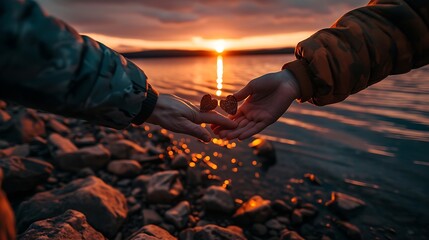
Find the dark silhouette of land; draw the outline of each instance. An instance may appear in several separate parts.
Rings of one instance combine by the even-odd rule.
[[[210,56],[217,55],[216,51],[200,50],[147,50],[145,51],[133,52],[123,53],[124,56],[128,58],[156,58],[177,57],[185,57],[206,56]],[[281,48],[277,49],[268,49],[246,50],[232,50],[223,52],[222,55],[229,55],[227,56],[236,55],[256,55],[279,54],[290,54],[294,53],[294,48]]]

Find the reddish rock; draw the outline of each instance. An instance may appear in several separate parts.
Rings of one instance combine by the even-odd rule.
[[[128,211],[125,197],[122,193],[103,182],[101,179],[92,176],[84,179],[78,179],[71,182],[62,188],[56,189],[50,191],[38,193],[28,200],[23,202],[19,207],[17,212],[18,228],[21,231],[25,230],[30,224],[38,220],[54,217],[61,214],[70,208],[82,212],[87,218],[89,224],[109,238],[114,237],[116,233],[121,226],[125,219]]]
[[[256,195],[251,198],[246,202],[238,209],[236,211],[233,218],[236,222],[241,224],[258,223],[264,222],[271,217],[272,211],[269,200],[264,200],[261,196]]]
[[[112,159],[135,159],[139,155],[143,155],[147,153],[147,150],[136,143],[132,141],[124,139],[116,141],[110,143],[107,147],[110,151],[112,156]]]
[[[22,108],[18,108],[15,112],[11,113],[11,119],[4,123],[0,125],[0,139],[6,139],[10,142],[19,143],[23,143],[30,142],[34,137],[44,135],[45,133],[45,125],[42,119],[37,116],[36,111]]]
[[[135,160],[116,160],[110,162],[107,167],[107,170],[112,173],[118,176],[123,177],[133,177],[139,174],[142,168],[139,162]]]
[[[306,240],[296,232],[294,231],[290,231],[287,229],[285,229],[282,233],[280,239],[281,240]]]
[[[88,167],[95,170],[99,169],[105,166],[109,162],[110,158],[110,152],[103,145],[99,144],[97,145],[83,148],[76,151],[65,153],[59,154],[55,159],[60,167],[65,170],[72,171],[79,171],[80,169]]]
[[[89,225],[86,219],[85,215],[80,212],[73,210],[67,210],[65,213],[59,216],[35,222],[22,234],[17,238],[20,240],[47,240],[45,239],[54,240],[90,240],[104,240],[105,238],[102,234],[96,231],[93,227]]]
[[[179,172],[174,170],[166,171],[156,173],[152,175],[148,184],[147,189],[147,197],[150,202],[161,203],[170,203],[176,199],[181,194],[183,190],[183,186],[179,178]]]
[[[51,133],[48,138],[51,148],[51,152],[54,157],[56,157],[62,154],[69,153],[71,153],[77,151],[78,149],[70,140],[56,133]]]
[[[146,225],[133,234],[127,239],[130,240],[177,240],[177,238],[173,237],[169,232],[162,228],[155,225]]]
[[[179,240],[213,240],[246,240],[245,236],[240,232],[218,226],[211,224],[206,225],[193,228],[189,228],[181,232],[179,236]]]
[[[335,212],[341,217],[346,219],[350,219],[352,217],[356,215],[366,206],[365,202],[359,199],[343,193],[336,192],[332,192],[331,196],[331,200],[325,204],[329,207],[328,208]]]
[[[32,158],[9,157],[7,158],[0,158],[0,168],[2,168],[4,172],[4,178],[3,187],[5,191],[9,194],[20,193],[32,190],[36,188],[36,186],[44,182],[48,179],[51,174],[53,170],[53,166],[51,164],[44,161]]]
[[[233,198],[231,196],[230,192],[224,188],[219,186],[209,186],[211,187],[207,188],[202,200],[206,210],[213,211],[217,212],[230,213],[234,210],[235,207]]]
[[[14,214],[9,203],[5,193],[0,189],[0,239],[5,240],[14,240],[15,238],[15,221]],[[3,177],[3,172],[1,168],[0,169],[0,187]]]
[[[340,230],[344,232],[344,233],[347,237],[347,239],[354,240],[361,240],[362,238],[361,232],[359,228],[356,226],[348,222],[338,221],[337,224]]]

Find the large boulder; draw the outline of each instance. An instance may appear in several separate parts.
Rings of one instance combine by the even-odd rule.
[[[148,200],[155,203],[170,203],[174,201],[178,196],[180,196],[183,190],[183,186],[179,178],[179,172],[175,170],[171,170],[169,171],[165,171],[156,173],[152,175],[149,181],[147,188]]]
[[[59,154],[55,159],[58,164],[62,169],[70,171],[79,171],[80,169],[88,167],[92,169],[99,169],[103,167],[108,163],[110,158],[110,152],[103,145],[99,144],[94,146],[82,148],[76,151],[65,153]]]
[[[11,118],[8,119],[0,124],[0,139],[7,139],[9,142],[20,143],[30,142],[34,137],[44,135],[45,133],[45,126],[44,121],[37,116],[36,111],[28,109],[21,108],[17,108],[11,111]]]
[[[203,240],[201,239],[208,240],[246,240],[245,236],[240,232],[234,231],[229,228],[225,228],[212,224],[208,224],[208,225],[191,228],[185,230],[180,233],[179,238],[181,240]]]
[[[264,222],[271,217],[272,213],[271,204],[270,200],[264,200],[261,196],[255,195],[246,202],[242,204],[241,208],[238,208],[233,216],[233,218],[237,223],[242,224],[256,223],[260,223]]]
[[[167,220],[175,225],[178,229],[182,229],[187,225],[191,209],[190,205],[188,201],[182,201],[173,208],[166,211],[165,216],[166,220]]]
[[[202,200],[206,210],[227,213],[231,213],[234,209],[235,208],[234,201],[229,191],[222,187],[218,186],[209,186],[211,187],[207,188]]]
[[[36,194],[31,198],[20,205],[17,212],[18,228],[21,233],[24,230],[32,223],[38,220],[49,218],[59,215],[69,209],[73,209],[81,212],[87,217],[89,224],[109,238],[114,237],[116,233],[121,226],[125,219],[128,211],[125,197],[122,193],[108,185],[99,178],[92,176],[86,178],[74,180],[62,188]]]
[[[133,234],[127,239],[130,240],[177,240],[177,238],[173,237],[170,233],[163,229],[155,225],[146,225]]]
[[[29,228],[22,234],[18,236],[19,240],[72,240],[85,240],[89,239],[94,240],[104,240],[105,238],[102,234],[97,231],[91,226],[87,222],[85,215],[80,212],[73,210],[67,210],[66,212],[59,216],[38,221],[31,224]]]
[[[14,156],[12,157],[0,158],[0,168],[2,168],[4,172],[4,180],[3,187],[6,192],[10,194],[16,193],[20,193],[32,190],[38,185],[42,183],[48,179],[51,174],[53,170],[53,166],[51,164],[44,161],[32,158],[22,158]]]

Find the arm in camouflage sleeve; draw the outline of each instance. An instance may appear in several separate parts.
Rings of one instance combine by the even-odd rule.
[[[392,74],[404,73],[429,63],[429,0],[372,0],[367,6],[351,11],[338,20],[331,28],[320,30],[309,38],[299,43],[295,50],[295,54],[298,60],[285,64],[282,69],[288,69],[295,77],[300,85],[301,93],[300,102],[309,101],[317,105],[324,105],[342,101],[351,94],[358,92]]]
[[[0,8],[0,98],[18,103],[22,105],[68,116],[80,118],[96,123],[116,128],[123,128],[132,123],[140,124],[149,117],[155,106],[158,94],[151,88],[143,71],[119,54],[86,36],[81,36],[73,29],[59,20],[46,15],[33,0],[18,1],[14,0],[1,0]]]

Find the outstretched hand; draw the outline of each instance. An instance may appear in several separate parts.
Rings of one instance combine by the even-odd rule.
[[[160,94],[153,112],[147,121],[149,123],[155,124],[174,132],[188,134],[207,142],[211,141],[211,135],[208,130],[200,126],[201,123],[206,123],[215,124],[225,129],[231,129],[236,128],[237,124],[231,120],[214,111],[206,112],[199,112],[198,108],[191,103],[174,95],[164,94]]]
[[[239,107],[237,113],[230,117],[238,126],[234,129],[227,129],[222,126],[215,124],[212,125],[212,130],[222,138],[231,139],[239,138],[240,140],[248,138],[258,133],[276,121],[281,117],[295,99],[299,98],[300,93],[298,84],[291,73],[286,70],[283,70],[278,72],[266,74],[249,82],[245,87],[233,95],[239,101],[246,99],[244,103]]]

